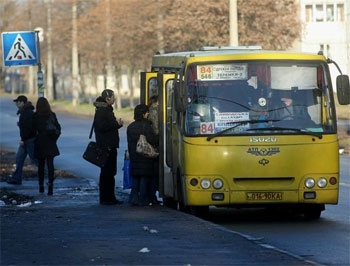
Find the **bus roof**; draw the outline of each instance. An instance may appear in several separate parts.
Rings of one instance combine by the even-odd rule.
[[[212,62],[236,60],[303,60],[322,61],[326,62],[326,58],[321,54],[316,54],[299,52],[263,50],[258,46],[246,46],[230,47],[224,46],[226,47],[206,47],[203,49],[196,51],[177,52],[164,54],[158,54],[153,57],[152,64],[152,68],[153,70],[161,68],[180,69],[182,68],[184,63],[201,62]]]

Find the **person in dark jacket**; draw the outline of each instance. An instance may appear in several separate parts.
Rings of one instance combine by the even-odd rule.
[[[311,119],[310,115],[308,112],[307,106],[301,102],[294,101],[291,97],[282,97],[275,107],[273,111],[270,116],[270,119],[278,121],[278,125],[276,122],[276,125],[282,126],[303,127],[314,126],[315,124]]]
[[[154,95],[150,97],[149,112],[148,120],[150,120],[154,134],[156,134],[159,139],[159,119],[158,115],[159,109],[159,99],[158,95]],[[153,162],[154,172],[152,180],[153,193],[152,204],[159,204],[160,202],[157,197],[157,190],[159,193],[159,156],[155,158],[154,157]],[[159,149],[159,147],[156,148]]]
[[[127,129],[127,137],[131,171],[132,181],[132,187],[129,200],[130,204],[144,206],[152,203],[153,195],[154,191],[152,187],[152,180],[154,173],[154,159],[145,157],[137,153],[136,150],[137,143],[141,134],[145,135],[148,142],[152,145],[157,146],[158,144],[158,138],[156,134],[154,134],[150,121],[148,120],[149,110],[148,106],[144,104],[140,104],[135,107],[134,114],[134,119],[135,121],[130,124]]]
[[[109,150],[109,156],[105,166],[101,167],[99,179],[99,194],[100,204],[109,205],[119,204],[123,202],[116,199],[115,192],[115,179],[114,177],[117,173],[117,150],[119,147],[119,134],[118,129],[123,126],[123,119],[116,119],[114,114],[112,105],[114,104],[115,100],[114,92],[109,89],[105,89],[93,104],[96,108],[93,125],[97,144]]]
[[[17,123],[20,133],[20,140],[18,149],[16,155],[16,167],[15,171],[12,176],[8,181],[9,184],[14,184],[18,185],[22,184],[22,179],[23,165],[28,154],[33,164],[37,164],[37,163],[34,157],[34,146],[35,132],[32,126],[32,119],[34,112],[34,107],[31,102],[29,102],[26,96],[20,94],[16,99],[12,100],[16,103],[18,110],[17,115],[19,115],[19,120]]]
[[[34,144],[34,155],[38,162],[38,170],[39,192],[42,193],[44,192],[44,183],[45,161],[47,166],[48,172],[48,195],[53,195],[54,169],[54,158],[60,154],[57,144],[57,140],[60,135],[61,127],[54,112],[52,112],[50,105],[46,98],[40,97],[37,102],[36,107],[36,111],[33,116],[33,127],[36,133],[36,136]],[[51,121],[56,130],[52,133],[51,125],[50,121]]]

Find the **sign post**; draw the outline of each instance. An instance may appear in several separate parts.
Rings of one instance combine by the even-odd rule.
[[[39,31],[24,31],[20,32],[3,32],[2,35],[3,61],[3,65],[10,67],[20,67],[38,65],[37,80],[39,97],[44,96],[44,79],[42,69],[41,70],[40,54]]]

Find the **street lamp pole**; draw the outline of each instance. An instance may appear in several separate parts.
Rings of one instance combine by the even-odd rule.
[[[238,28],[237,9],[237,0],[230,0],[230,4],[229,13],[230,13],[229,20],[230,30],[229,28],[230,36],[230,46],[238,46]]]
[[[77,32],[77,1],[75,0],[73,1],[72,12],[72,83],[73,105],[75,106],[80,103],[80,83],[79,70],[78,53]]]
[[[53,100],[54,98],[53,83],[53,67],[51,39],[52,39],[52,27],[51,23],[52,7],[52,1],[54,0],[48,0],[47,3],[47,28],[48,26],[47,33],[47,73],[46,71],[47,77],[46,81],[47,85],[47,96],[48,100]]]
[[[36,35],[37,43],[37,50],[38,66],[37,79],[38,91],[38,95],[39,97],[43,97],[44,95],[44,88],[45,90],[44,84],[43,71],[42,73],[41,64],[40,48],[39,31],[35,31]]]

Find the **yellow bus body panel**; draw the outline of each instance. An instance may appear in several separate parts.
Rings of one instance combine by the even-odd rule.
[[[254,60],[283,60],[322,61],[326,62],[326,58],[322,55],[303,53],[280,52],[266,51],[245,51],[239,50],[235,51],[229,50],[224,51],[214,51],[209,53],[200,51],[184,52],[169,54],[157,55],[153,57],[152,66],[154,68],[168,66],[181,66],[185,60],[187,66],[193,63],[197,63],[204,62],[202,63],[215,62],[223,62],[231,60],[241,60],[245,61]]]
[[[251,137],[247,136],[237,137],[218,137],[208,141],[204,138],[184,138],[183,147],[183,160],[185,160],[183,177],[185,184],[187,205],[219,205],[273,203],[320,203],[337,204],[338,198],[339,178],[338,140],[336,135],[324,135],[322,139],[311,136],[284,136],[278,135],[276,143],[250,143]],[[315,185],[311,190],[305,187],[304,182],[307,177],[312,177],[317,181],[320,177],[324,177],[328,180],[334,176],[338,181],[334,186],[329,184],[324,188],[320,188]],[[202,179],[208,179],[212,182],[216,179],[222,179],[225,185],[220,189],[209,188],[204,190],[199,184]],[[264,198],[248,199],[248,193],[267,195],[276,192],[281,198]],[[316,199],[304,199],[304,192],[316,192]],[[224,199],[219,201],[212,199],[212,193],[224,193]],[[191,185],[191,179],[196,178],[200,181],[196,186]]]

